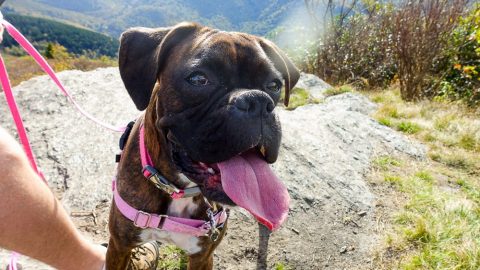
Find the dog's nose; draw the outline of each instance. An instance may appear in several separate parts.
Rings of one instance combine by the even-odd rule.
[[[250,116],[255,116],[266,115],[272,112],[275,106],[274,102],[270,96],[264,92],[257,90],[250,90],[246,91],[242,91],[239,95],[236,95],[233,101],[233,104],[237,110]]]

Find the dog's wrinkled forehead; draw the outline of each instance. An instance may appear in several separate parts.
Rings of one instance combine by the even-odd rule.
[[[263,51],[256,38],[256,37],[245,34],[234,32],[225,32],[207,28],[198,34],[192,44],[192,50],[194,50],[206,57],[213,56],[217,53],[222,55],[229,56],[233,60],[238,57],[243,57],[248,55],[253,57],[259,55],[266,59],[267,57]]]
[[[282,78],[282,74],[277,70],[260,45],[256,37],[245,34],[234,32],[227,32],[210,29],[208,28],[195,37],[188,50],[190,59],[187,60],[189,65],[193,67],[206,67],[221,73],[232,75],[255,73],[256,77],[264,76],[269,72],[274,73],[277,77]],[[179,53],[184,56],[186,53]]]

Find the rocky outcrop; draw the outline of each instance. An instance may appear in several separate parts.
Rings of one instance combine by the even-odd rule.
[[[366,98],[357,94],[348,93],[327,98],[321,104],[307,105],[291,111],[278,108],[283,130],[283,141],[279,159],[272,167],[287,186],[292,199],[289,217],[285,225],[271,236],[269,260],[271,264],[282,262],[296,269],[318,269],[326,266],[350,269],[367,262],[369,249],[377,241],[372,229],[374,222],[372,213],[375,197],[369,189],[364,176],[368,172],[372,159],[379,155],[390,154],[405,154],[418,159],[425,158],[424,148],[391,129],[379,124],[368,115],[377,107]],[[73,212],[97,212],[106,213],[111,196],[111,179],[115,172],[114,156],[118,151],[118,134],[104,129],[89,121],[75,111],[47,77],[41,76],[25,82],[15,88],[15,94],[20,105],[39,164],[47,177],[49,184],[58,194],[66,208]],[[60,78],[84,108],[98,118],[110,123],[124,125],[139,115],[125,90],[115,67],[88,72],[74,71],[60,72]],[[257,241],[257,226],[247,212],[240,209],[233,209],[228,234],[216,253],[216,269],[223,269],[253,269],[255,264]],[[99,215],[98,220],[77,222],[81,228],[95,227],[100,229],[83,230],[98,242],[106,238],[106,215]],[[298,86],[309,90],[314,97],[320,98],[328,85],[312,75],[303,75]],[[4,99],[0,99],[0,124],[15,133]],[[42,269],[38,266],[28,269]]]

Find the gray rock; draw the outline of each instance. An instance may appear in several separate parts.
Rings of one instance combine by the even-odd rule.
[[[307,89],[310,93],[311,96],[316,99],[322,99],[325,97],[324,92],[328,89],[333,87],[315,75],[302,72],[300,76],[299,82],[297,83],[296,87]]]
[[[272,167],[288,187],[291,198],[291,209],[286,224],[271,236],[269,262],[286,262],[295,269],[314,269],[319,263],[348,268],[355,267],[365,258],[376,239],[372,229],[374,225],[374,215],[367,214],[373,211],[375,197],[369,189],[364,176],[370,168],[371,160],[380,154],[407,155],[419,159],[425,158],[425,148],[389,128],[379,124],[368,115],[377,107],[366,98],[357,94],[348,93],[327,98],[323,104],[307,105],[290,112],[277,107],[283,130],[283,139],[279,159]],[[43,76],[26,81],[14,89],[40,166],[46,175],[51,187],[62,195],[62,204],[71,211],[90,211],[111,197],[111,180],[115,173],[114,157],[118,150],[118,139],[120,134],[106,130],[86,119],[75,111],[47,77]],[[96,117],[109,123],[124,125],[139,115],[125,91],[116,67],[87,72],[69,71],[60,72],[60,78],[75,96],[79,104]],[[255,269],[255,256],[245,255],[247,251],[257,246],[257,225],[246,211],[236,208],[231,211],[228,235],[220,245],[216,253],[216,269],[238,269],[239,264],[244,269]],[[312,75],[302,74],[299,86],[308,89],[317,98],[329,86]],[[357,248],[345,258],[337,251],[341,243],[349,243]],[[10,117],[1,117],[0,124],[15,133]],[[0,99],[0,112],[3,116],[8,114],[5,101]]]

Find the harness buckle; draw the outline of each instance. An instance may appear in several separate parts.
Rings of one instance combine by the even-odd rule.
[[[138,211],[134,219],[133,224],[137,227],[143,229],[145,229],[149,227],[149,224],[151,220],[152,216],[151,214],[146,212],[140,211]],[[143,222],[143,225],[139,224],[139,218],[141,218],[142,217],[146,217],[146,221]],[[142,221],[141,219],[140,221]]]
[[[152,166],[146,165],[143,170],[143,172],[144,176],[148,179],[158,188],[166,192],[170,195],[175,194],[173,193],[178,193],[181,191],[176,187],[174,186],[154,168]]]

